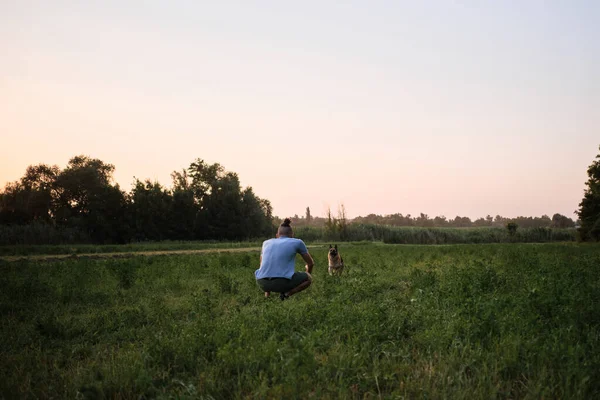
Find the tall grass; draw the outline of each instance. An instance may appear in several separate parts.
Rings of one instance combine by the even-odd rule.
[[[509,243],[513,242],[528,243],[539,243],[557,241],[576,241],[576,229],[527,228],[523,229],[518,229],[515,235],[510,235],[507,229],[490,227],[480,228],[426,228],[404,227],[395,227],[384,231],[382,239],[385,243],[402,244],[467,244],[490,243]]]
[[[89,236],[84,232],[78,229],[73,228],[59,227],[47,224],[11,225],[0,225],[0,246],[15,245],[54,245],[78,243],[82,244],[91,242]]]
[[[312,251],[315,258],[314,284],[306,291],[283,302],[276,298],[264,299],[252,276],[258,264],[258,253],[242,253],[141,257],[101,260],[86,259],[44,263],[25,261],[0,265],[0,398],[458,398],[599,398],[600,387],[600,246],[574,244],[445,246],[431,247],[364,244],[360,246],[340,245],[347,267],[342,277],[329,277],[326,272],[326,248]]]
[[[506,229],[493,227],[469,228],[442,228],[398,227],[370,224],[349,224],[345,232],[328,232],[323,228],[304,226],[296,228],[296,236],[301,238],[308,242],[339,241],[383,241],[387,243],[422,244],[493,243],[524,242],[576,241],[578,232],[574,229],[534,228],[518,229],[515,236],[511,236]],[[20,246],[24,248],[28,246],[73,245],[90,244],[92,248],[102,248],[97,245],[92,245],[89,236],[80,230],[43,224],[34,224],[23,226],[12,226],[0,225],[0,246]],[[124,247],[117,245],[108,245],[102,247],[119,249]],[[260,237],[250,241],[258,242],[268,237]],[[0,248],[0,254],[8,252]],[[197,241],[190,241],[187,243],[200,243]],[[168,241],[165,243],[184,243]],[[181,248],[180,244],[174,247]]]

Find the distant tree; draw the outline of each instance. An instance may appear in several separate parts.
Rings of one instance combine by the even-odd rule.
[[[238,240],[242,238],[242,218],[241,188],[238,175],[229,171],[212,183],[210,192],[203,197],[202,202],[202,208],[201,212],[207,229],[204,231],[207,236],[203,238],[226,240]]]
[[[509,221],[508,219],[503,217],[499,215],[496,215],[493,222],[493,226],[501,227],[506,226],[506,225]]]
[[[540,218],[536,217],[534,218],[535,226],[533,227],[544,227],[546,228],[551,226],[552,224],[552,219],[547,215],[542,215]]]
[[[336,218],[332,216],[331,209],[328,207],[326,214],[325,229],[325,234],[327,237],[332,239],[336,237],[337,231],[337,222]]]
[[[170,238],[177,240],[190,240],[194,239],[194,224],[196,219],[196,215],[199,209],[195,199],[194,192],[191,186],[191,179],[188,175],[185,169],[180,172],[175,171],[171,174],[172,182],[172,196],[171,209],[169,213],[170,217]]]
[[[148,240],[159,241],[172,238],[171,234],[172,206],[173,198],[170,191],[161,186],[158,182],[152,182],[149,180],[142,182],[136,179],[135,183],[130,195],[130,204],[129,213],[131,220],[133,233],[135,240]]]
[[[473,226],[478,227],[482,227],[489,226],[487,220],[483,218],[479,218],[474,221],[473,222]]]
[[[456,216],[454,219],[449,221],[450,226],[457,227],[469,227],[473,224],[472,223],[469,217],[464,217]]]
[[[514,236],[516,234],[518,227],[518,225],[514,222],[508,222],[506,225],[506,227],[508,231],[510,236]]]
[[[305,217],[307,226],[308,224],[309,226],[312,220],[312,216],[309,207],[306,207],[306,212]]]
[[[575,227],[575,223],[572,219],[558,213],[557,213],[553,215],[552,220],[552,225],[550,225],[554,228],[571,228]]]
[[[337,229],[338,232],[341,240],[346,240],[348,236],[348,226],[346,210],[344,205],[343,203],[338,207]]]
[[[197,159],[191,163],[186,175],[190,177],[189,187],[193,194],[197,210],[194,221],[194,238],[199,239],[224,239],[220,236],[224,230],[220,227],[217,227],[212,223],[217,220],[222,213],[223,204],[219,204],[219,198],[223,198],[217,191],[222,190],[220,182],[224,175],[224,169],[221,165],[217,163],[210,165],[205,162],[201,159]],[[227,226],[230,219],[226,217],[225,221],[220,221],[219,224]]]
[[[187,174],[191,179],[190,187],[193,194],[197,210],[194,226],[195,238],[202,239],[236,240],[253,237],[264,236],[272,227],[272,210],[269,202],[264,201],[256,196],[250,187],[242,190],[238,175],[233,172],[228,172],[219,164],[209,164],[198,158],[188,167]],[[175,175],[177,179],[181,180],[181,176]]]
[[[444,227],[448,226],[448,221],[446,217],[442,215],[440,216],[436,216],[433,221],[434,226],[437,227]]]
[[[433,220],[430,219],[427,214],[421,213],[420,214],[415,220],[415,224],[416,226],[425,227],[431,227],[435,224],[433,224]]]
[[[268,199],[260,199],[260,203],[262,211],[264,215],[265,221],[265,235],[269,236],[276,229],[279,224],[275,224],[275,219],[273,215],[273,209],[271,204]]]
[[[129,222],[127,218],[127,203],[125,194],[116,184],[112,185],[112,174],[114,170],[114,166],[86,156],[76,156],[71,159],[66,167],[56,178],[56,186],[58,194],[55,216],[57,223],[81,229],[89,235],[94,241],[99,243],[122,242],[129,240]]]
[[[589,178],[586,183],[586,189],[582,200],[579,205],[580,207],[577,213],[581,222],[580,233],[583,240],[591,239],[596,240],[600,240],[600,152],[596,158],[588,168],[587,173]]]
[[[19,181],[7,184],[4,191],[0,195],[0,223],[5,224],[26,224],[34,222],[38,222],[47,223],[51,221],[57,196],[56,183],[56,178],[59,172],[58,166],[50,166],[43,164],[27,167],[25,175]]]
[[[242,195],[242,238],[250,238],[260,236],[267,236],[271,234],[273,230],[272,217],[272,209],[269,201],[261,199],[255,195],[251,187],[249,187],[243,190]]]

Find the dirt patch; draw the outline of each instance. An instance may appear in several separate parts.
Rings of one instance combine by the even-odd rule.
[[[93,259],[128,258],[138,256],[182,255],[209,253],[223,253],[246,252],[258,252],[262,249],[259,247],[249,247],[245,248],[220,248],[189,250],[166,250],[148,251],[126,252],[94,253],[68,254],[47,255],[11,256],[1,256],[0,260],[4,261],[13,262],[22,260],[35,261],[58,261],[70,259]],[[323,247],[321,246],[308,246],[308,248]]]
[[[57,261],[69,259],[95,259],[118,258],[128,258],[136,256],[178,255],[209,253],[236,252],[249,252],[260,251],[259,247],[247,248],[221,248],[193,250],[165,250],[149,251],[127,252],[93,253],[69,254],[46,255],[12,256],[6,256],[0,257],[0,260],[8,261],[10,262],[22,260],[35,261]]]

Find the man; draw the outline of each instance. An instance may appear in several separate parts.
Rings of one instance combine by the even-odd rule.
[[[255,276],[258,285],[265,293],[265,297],[269,297],[270,292],[279,292],[281,301],[309,287],[313,281],[311,275],[314,264],[313,260],[302,240],[293,238],[293,230],[291,226],[291,220],[287,217],[279,227],[275,238],[267,240],[263,243],[261,254],[259,269],[255,271]],[[300,254],[306,263],[305,268],[306,272],[295,272],[295,258],[296,254]]]

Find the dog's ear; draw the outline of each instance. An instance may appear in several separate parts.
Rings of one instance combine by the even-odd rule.
[[[332,247],[331,243],[329,246],[330,250]]]
[[[337,248],[337,243],[335,246],[336,251],[338,247]]]

